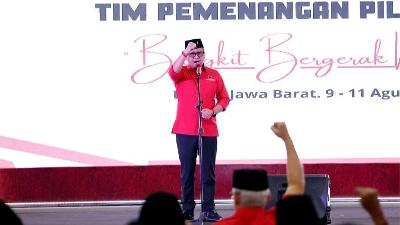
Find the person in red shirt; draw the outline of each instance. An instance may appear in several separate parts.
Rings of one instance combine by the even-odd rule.
[[[267,171],[260,169],[242,169],[234,171],[232,183],[232,198],[234,202],[235,211],[233,215],[223,219],[213,225],[277,225],[276,214],[276,206],[266,210],[264,208],[272,199],[268,184],[268,180]],[[274,133],[284,141],[286,147],[287,161],[287,172],[288,186],[284,194],[284,198],[290,196],[303,195],[305,190],[305,180],[303,168],[296,151],[286,126],[284,122],[275,122],[271,128]]]
[[[181,175],[182,205],[184,215],[187,220],[193,220],[195,204],[194,197],[194,178],[196,163],[196,159],[199,152],[199,132],[201,132],[202,149],[201,158],[201,181],[202,196],[201,215],[199,219],[203,221],[217,221],[222,218],[215,210],[214,198],[215,194],[215,164],[217,149],[217,139],[218,135],[217,119],[216,115],[223,111],[227,108],[230,99],[223,80],[220,74],[215,70],[204,65],[205,54],[203,44],[200,38],[185,41],[185,48],[169,69],[169,74],[176,88],[177,100],[178,100],[176,118],[172,129],[172,133],[176,134],[176,140],[181,168]],[[200,114],[198,108],[199,103],[198,90],[200,88],[201,110]],[[199,113],[201,117],[202,130],[199,129]],[[187,59],[187,65],[183,64]],[[200,82],[198,87],[198,77]]]

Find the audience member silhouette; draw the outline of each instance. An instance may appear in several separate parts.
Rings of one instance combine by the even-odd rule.
[[[13,210],[4,202],[0,200],[0,224],[3,225],[23,225],[22,221],[21,220]]]
[[[277,225],[317,225],[319,222],[319,218],[316,211],[311,198],[307,195],[299,195],[295,196],[289,196],[282,199],[277,202],[276,207],[277,208],[276,213]]]
[[[137,220],[130,223],[127,225],[185,225],[189,224],[184,218],[180,205],[176,196],[172,194],[165,192],[155,192],[147,197],[141,209],[139,216]]]

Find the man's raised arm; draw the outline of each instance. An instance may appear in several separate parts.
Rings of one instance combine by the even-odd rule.
[[[285,144],[287,155],[287,165],[286,163],[288,186],[285,195],[303,195],[305,190],[305,181],[303,167],[299,159],[297,154],[293,143],[291,138],[289,134],[285,122],[274,122],[271,129],[275,134],[277,136],[283,140]]]

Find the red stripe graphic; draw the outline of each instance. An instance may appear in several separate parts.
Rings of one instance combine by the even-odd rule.
[[[4,160],[0,159],[0,168],[15,168],[14,164],[13,163],[13,162],[6,160]]]
[[[0,136],[0,147],[22,152],[32,153],[33,154],[55,158],[85,164],[92,166],[111,166],[128,165],[132,165],[131,163],[125,162],[103,157],[70,150],[45,145],[26,141],[8,137]],[[3,165],[0,161],[0,167],[3,167]],[[11,164],[7,163],[9,164],[4,164],[6,166]]]

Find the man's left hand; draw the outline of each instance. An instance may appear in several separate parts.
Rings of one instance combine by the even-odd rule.
[[[210,119],[213,115],[214,113],[212,109],[204,108],[201,112],[203,120],[204,119]]]

